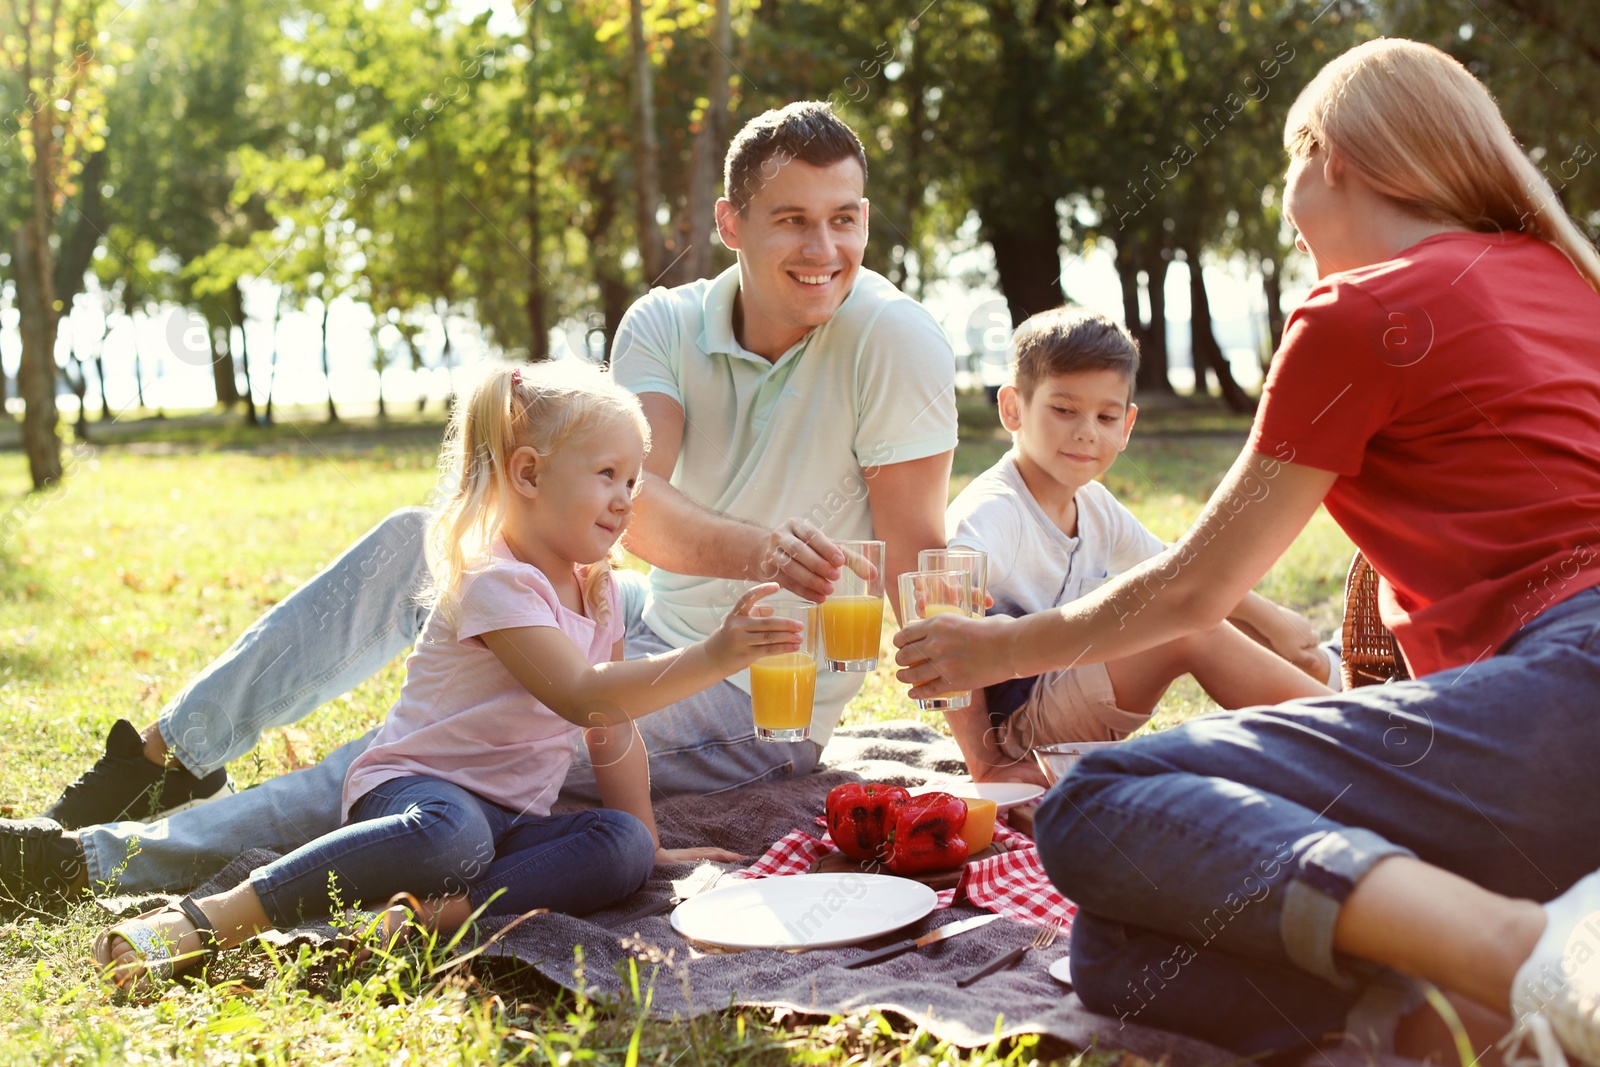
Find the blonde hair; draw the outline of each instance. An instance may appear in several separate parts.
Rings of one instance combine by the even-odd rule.
[[[439,498],[427,526],[426,553],[433,584],[423,598],[454,621],[464,580],[486,564],[491,545],[499,533],[513,495],[506,476],[511,455],[520,447],[531,447],[542,463],[578,431],[615,422],[631,422],[638,427],[648,451],[649,428],[637,398],[603,371],[583,363],[564,361],[544,364],[496,367],[485,374],[467,396],[458,399],[441,449]],[[620,550],[615,545],[609,556],[585,568],[582,596],[591,618],[604,622],[610,611],[607,582]]]
[[[1529,234],[1560,249],[1593,289],[1600,293],[1600,255],[1567,214],[1545,179],[1517,144],[1488,90],[1456,60],[1433,46],[1409,40],[1380,38],[1353,48],[1328,63],[1296,99],[1285,124],[1284,145],[1291,153],[1302,157],[1319,145],[1335,150],[1378,191],[1421,218],[1487,233],[1510,231]]]

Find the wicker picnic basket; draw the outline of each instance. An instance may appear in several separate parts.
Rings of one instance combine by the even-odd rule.
[[[1353,559],[1347,575],[1342,635],[1341,668],[1343,687],[1347,689],[1409,678],[1409,674],[1399,653],[1393,634],[1380,620],[1378,608],[1379,575],[1358,550]]]

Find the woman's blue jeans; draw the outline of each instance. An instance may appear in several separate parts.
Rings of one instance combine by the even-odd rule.
[[[1210,715],[1088,756],[1050,792],[1037,815],[1041,856],[1053,881],[1081,907],[1071,946],[1073,984],[1087,1006],[1123,1020],[1180,1031],[1245,1054],[1302,1049],[1334,1035],[1381,1051],[1399,1015],[1421,1002],[1414,984],[1376,966],[1334,953],[1333,930],[1342,903],[1366,871],[1383,858],[1409,854],[1505,896],[1549,901],[1600,863],[1600,588],[1573,595],[1523,627],[1495,656],[1423,678],[1265,708]]]
[[[386,902],[393,894],[406,891],[420,898],[466,894],[475,907],[487,904],[486,914],[519,914],[538,908],[582,916],[622,900],[644,885],[654,866],[655,844],[641,820],[609,808],[546,816],[522,815],[492,803],[455,784],[421,775],[388,780],[357,800],[346,825],[251,873],[250,880],[268,917],[281,929],[331,914],[339,905]]]

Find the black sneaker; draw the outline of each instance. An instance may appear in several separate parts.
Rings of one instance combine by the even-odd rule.
[[[232,792],[225,768],[198,779],[176,762],[163,769],[149,762],[143,755],[144,744],[137,729],[127,720],[118,720],[108,735],[105,753],[93,767],[65,789],[60,799],[42,814],[67,829],[126,820],[152,821]]]
[[[72,887],[83,874],[85,862],[81,844],[54,821],[36,818],[25,820],[0,819],[0,917],[10,918],[27,911],[59,911],[61,905],[75,895]]]

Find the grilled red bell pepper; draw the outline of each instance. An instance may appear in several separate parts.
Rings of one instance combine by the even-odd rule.
[[[835,787],[826,795],[825,808],[828,830],[838,848],[848,857],[859,860],[880,859],[899,808],[911,798],[907,790],[898,786],[869,783],[846,783]]]
[[[899,876],[958,867],[967,860],[969,853],[967,843],[961,835],[967,816],[967,803],[960,798],[944,793],[931,793],[912,798],[900,809],[890,836],[886,859],[889,870]]]

